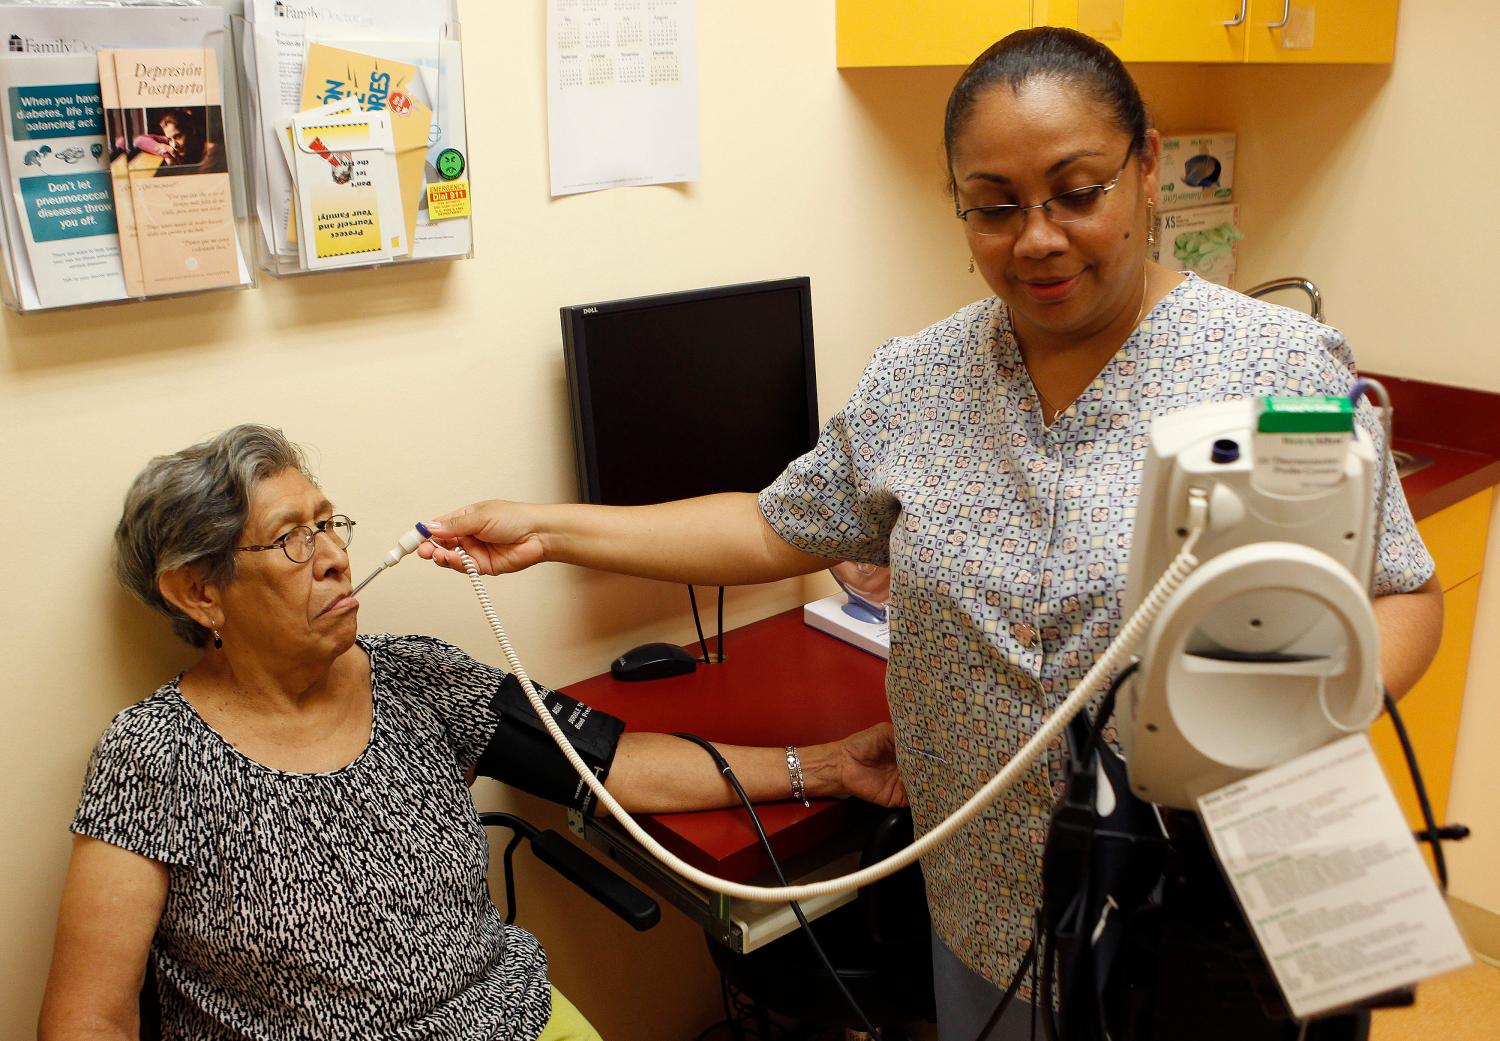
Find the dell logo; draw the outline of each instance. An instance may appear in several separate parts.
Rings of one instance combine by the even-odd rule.
[[[581,310],[584,315],[597,314],[598,312],[598,307],[586,307]]]

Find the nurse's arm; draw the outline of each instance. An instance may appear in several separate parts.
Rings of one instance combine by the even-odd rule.
[[[1434,576],[1413,592],[1381,596],[1374,601],[1374,610],[1381,643],[1380,660],[1382,680],[1394,699],[1398,699],[1414,686],[1431,663],[1437,651],[1443,625],[1443,594],[1438,578]]]
[[[760,513],[756,494],[724,493],[654,505],[623,507],[575,504],[529,504],[494,500],[473,504],[429,522],[435,538],[468,551],[483,574],[507,574],[547,560],[644,578],[701,585],[737,585],[773,581],[823,570],[834,561],[798,551],[777,534]],[[417,549],[420,555],[462,572],[462,560],[451,550],[424,543]]]

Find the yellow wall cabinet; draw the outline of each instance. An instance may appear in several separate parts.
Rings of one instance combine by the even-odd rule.
[[[1436,562],[1444,596],[1443,635],[1436,658],[1418,684],[1399,702],[1399,709],[1415,751],[1437,823],[1443,824],[1451,781],[1492,501],[1494,490],[1486,490],[1427,518],[1417,525]],[[1390,718],[1383,715],[1371,729],[1371,737],[1383,767],[1413,830],[1424,827],[1408,771]]]
[[[837,0],[838,63],[840,67],[966,65],[990,44],[1016,29],[1047,24],[1077,28],[1103,41],[1126,61],[1228,63],[1389,63],[1393,58],[1398,0]]]
[[[1255,63],[1391,63],[1394,55],[1398,0],[1249,0],[1246,25],[1247,61]]]
[[[842,67],[968,65],[982,50],[1006,34],[1032,25],[1032,0],[836,0],[838,66]]]

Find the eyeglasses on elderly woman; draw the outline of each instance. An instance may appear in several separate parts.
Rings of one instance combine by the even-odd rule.
[[[344,515],[334,515],[327,520],[319,521],[312,527],[300,525],[268,544],[236,547],[236,552],[261,552],[279,548],[291,562],[300,564],[311,560],[315,552],[315,538],[320,533],[329,536],[336,548],[347,549],[352,542],[353,529],[356,522]]]

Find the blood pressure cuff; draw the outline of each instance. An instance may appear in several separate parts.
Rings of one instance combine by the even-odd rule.
[[[476,772],[550,801],[591,815],[597,798],[578,775],[537,716],[517,677],[508,674],[490,703],[500,723],[476,765]],[[537,683],[533,685],[574,749],[601,782],[607,777],[625,726],[623,721]]]

